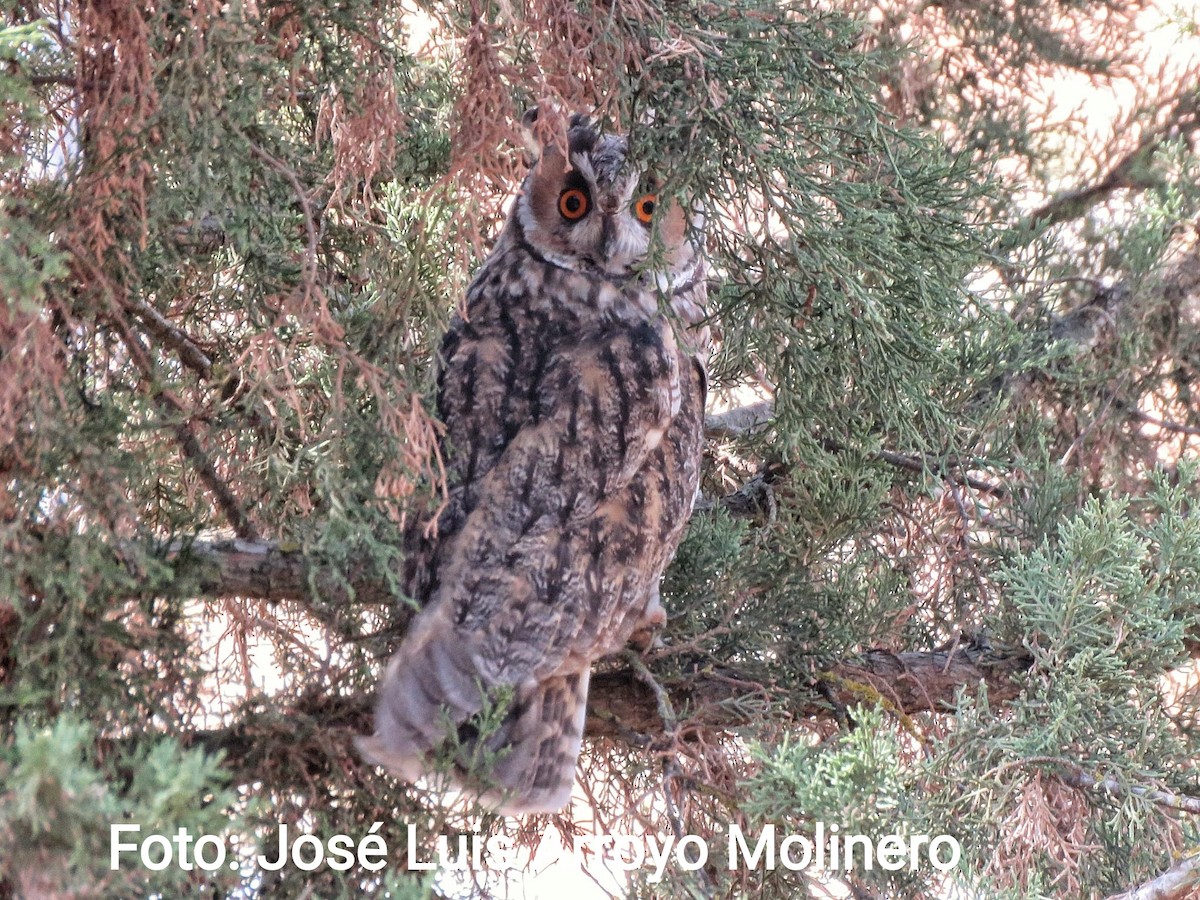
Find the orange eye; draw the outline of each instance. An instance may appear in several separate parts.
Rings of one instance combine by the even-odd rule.
[[[559,200],[559,209],[562,216],[567,220],[576,221],[580,219],[589,211],[589,199],[586,193],[579,189],[567,189],[561,194]]]
[[[645,224],[649,224],[655,211],[657,198],[656,194],[647,194],[636,201],[634,205],[634,212],[639,221]]]

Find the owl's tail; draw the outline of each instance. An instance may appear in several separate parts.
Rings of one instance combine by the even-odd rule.
[[[432,759],[451,737],[456,737],[455,780],[462,789],[480,795],[481,801],[507,814],[559,811],[569,800],[582,739],[589,675],[588,669],[538,682],[531,680],[517,686],[498,726],[481,733],[472,719],[486,704],[469,650],[460,642],[432,640],[407,643],[391,661],[380,689],[373,736],[357,738],[358,749],[367,761],[384,767],[411,782],[432,770]]]
[[[380,686],[375,715],[375,734],[355,741],[360,752],[370,763],[385,767],[405,780],[415,781],[429,770],[429,756],[445,743],[458,727],[481,709],[484,701],[476,666],[466,642],[441,639],[444,630],[419,617],[409,637],[391,659]]]
[[[523,685],[517,692],[505,718],[496,732],[485,739],[486,746],[498,754],[489,777],[502,791],[491,798],[500,801],[500,810],[510,814],[559,811],[569,802],[583,735],[590,670],[586,667],[581,671]]]

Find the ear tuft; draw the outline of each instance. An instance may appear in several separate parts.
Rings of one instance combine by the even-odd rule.
[[[528,154],[527,163],[531,168],[539,160],[542,152],[542,141],[538,139],[534,129],[539,117],[539,107],[535,105],[526,110],[521,119],[521,130],[523,142]]]
[[[552,100],[544,100],[527,110],[521,118],[521,126],[523,141],[528,152],[528,163],[531,168],[552,157],[558,157],[561,164],[557,166],[550,165],[558,176],[568,168],[568,142],[566,118],[557,103]]]
[[[596,125],[588,115],[583,113],[573,113],[570,118],[567,136],[570,153],[588,153],[593,149],[599,137]]]

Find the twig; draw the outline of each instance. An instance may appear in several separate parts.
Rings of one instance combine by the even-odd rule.
[[[257,541],[260,537],[257,529],[245,513],[229,486],[218,472],[197,438],[189,421],[185,420],[176,426],[175,433],[184,455],[191,460],[201,480],[211,492],[219,507],[240,539],[248,541]],[[161,408],[167,413],[185,414],[182,405],[169,391],[161,390],[153,396]]]
[[[905,454],[885,449],[876,452],[873,458],[893,466],[918,473],[934,470],[950,481],[999,498],[1007,496],[1008,490],[1003,486],[968,474],[952,475],[946,469],[951,468],[961,468],[964,463],[955,459],[940,459],[929,454]],[[768,427],[772,421],[773,407],[771,401],[762,401],[732,409],[727,412],[706,417],[705,426],[707,436],[711,438],[727,438],[743,436]],[[822,442],[825,447],[834,452],[845,452],[848,448],[833,439],[825,438]]]
[[[1128,376],[1124,376],[1115,388],[1108,393],[1095,417],[1073,441],[1059,461],[1059,466],[1065,466],[1071,458],[1088,437],[1108,416],[1109,410],[1113,406],[1119,392],[1125,385],[1128,380]]]
[[[668,694],[647,667],[637,651],[627,650],[624,655],[634,675],[651,690],[654,695],[659,716],[664,726],[664,743],[673,749],[678,737],[679,726]],[[663,760],[663,791],[668,813],[676,838],[681,840],[685,833],[681,817],[669,783],[675,775],[669,768],[668,757]]]
[[[1006,496],[1008,492],[1005,487],[967,474],[951,475],[945,471],[945,467],[962,465],[956,461],[946,461],[941,468],[935,468],[930,465],[931,460],[928,455],[910,456],[887,450],[880,450],[875,454],[875,458],[894,466],[918,473],[922,473],[928,470],[936,471],[949,481],[1000,498]]]
[[[1118,795],[1137,796],[1161,806],[1183,812],[1200,814],[1200,798],[1149,788],[1142,785],[1123,784],[1114,778],[1095,778],[1071,760],[1055,756],[1035,756],[1026,758],[1010,760],[988,771],[988,777],[992,778],[1010,769],[1040,766],[1053,770],[1056,777],[1071,786],[1083,789],[1094,788]]]
[[[1154,417],[1133,406],[1123,403],[1119,405],[1133,418],[1140,422],[1172,432],[1193,436],[1200,436],[1200,428]]]
[[[671,785],[680,783],[681,779],[676,753],[679,731],[679,723],[668,694],[649,669],[637,651],[627,650],[624,655],[634,675],[653,692],[660,719],[664,726],[664,744],[667,748],[662,761],[662,788],[668,818],[677,841],[684,840],[686,832],[675,793]],[[715,886],[707,872],[702,869],[694,875],[704,896],[711,896]]]
[[[112,322],[126,346],[135,365],[144,377],[144,390],[150,393],[155,404],[168,416],[184,416],[183,420],[175,428],[175,436],[184,454],[194,465],[201,480],[213,495],[214,499],[239,538],[249,541],[259,540],[258,532],[245,513],[228,485],[216,470],[193,430],[182,402],[165,388],[153,389],[153,368],[142,345],[130,332],[128,326],[120,317],[114,316]]]
[[[161,341],[176,350],[182,362],[194,370],[205,380],[211,379],[212,362],[185,332],[144,301],[133,298],[126,298],[124,302],[126,308],[133,312],[151,333]]]
[[[638,679],[650,689],[654,695],[659,716],[664,726],[665,736],[674,739],[678,731],[678,721],[675,715],[668,693],[657,680],[641,658],[641,654],[634,650],[628,650],[623,654],[628,664],[630,669]]]
[[[1061,776],[1066,783],[1083,788],[1096,788],[1112,794],[1137,796],[1164,807],[1194,814],[1200,814],[1200,798],[1150,788],[1140,785],[1124,785],[1112,777],[1099,779],[1081,770],[1077,770]]]
[[[307,249],[305,271],[303,280],[304,300],[307,304],[315,287],[318,268],[318,240],[313,210],[307,194],[293,169],[257,144],[252,142],[249,146],[252,154],[264,161],[282,175],[290,184],[301,208],[306,236]]]
[[[34,87],[53,86],[76,87],[78,83],[76,75],[52,74],[38,74],[28,76],[29,83]]]
[[[1127,188],[1145,189],[1153,186],[1155,182],[1137,174],[1163,143],[1172,137],[1197,130],[1198,118],[1196,111],[1197,91],[1191,90],[1176,99],[1166,124],[1146,131],[1135,148],[1120,159],[1098,180],[1092,184],[1058,194],[1029,215],[1025,221],[1025,230],[1032,231],[1035,227],[1052,225],[1082,216],[1094,205],[1101,202],[1118,189]]]

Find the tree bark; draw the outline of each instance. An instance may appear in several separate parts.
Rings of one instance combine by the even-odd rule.
[[[1003,703],[1014,699],[1021,689],[1015,677],[1032,666],[1032,656],[1024,650],[967,641],[952,649],[895,653],[877,648],[839,661],[820,675],[809,698],[791,707],[791,715],[810,718],[841,717],[850,705],[881,702],[894,712],[906,715],[928,711],[953,713],[960,688],[972,694],[984,683],[991,703]],[[756,719],[755,705],[745,703],[757,694],[769,700],[770,688],[755,682],[752,675],[727,668],[718,670],[709,667],[662,682],[674,709],[690,711],[681,725],[687,727],[731,728],[753,724]],[[592,674],[586,730],[588,736],[621,739],[632,733],[656,735],[665,729],[654,693],[631,668],[625,666]]]
[[[1150,881],[1120,894],[1111,896],[1108,900],[1187,900],[1196,896],[1195,892],[1200,885],[1200,855],[1193,854],[1182,859],[1162,874]]]
[[[211,598],[238,597],[276,602],[288,600],[304,603],[318,597],[326,604],[353,598],[368,602],[398,602],[397,598],[384,581],[368,571],[366,566],[352,562],[339,569],[328,563],[313,559],[301,549],[266,540],[252,541],[232,539],[217,541],[199,541],[169,548],[166,559],[172,564],[174,577],[170,583],[161,586],[166,592]]]
[[[1014,677],[1029,668],[1032,661],[1027,652],[968,642],[952,649],[897,653],[877,649],[840,661],[824,672],[809,697],[788,711],[798,717],[839,717],[854,703],[881,701],[895,712],[905,715],[926,711],[954,712],[959,689],[972,693],[986,683],[992,703],[1012,700],[1020,690]],[[372,699],[362,696],[314,694],[300,697],[288,707],[255,712],[230,727],[191,733],[189,741],[253,767],[255,754],[273,748],[306,745],[300,736],[311,727],[331,736],[349,755],[352,736],[372,732]],[[699,730],[716,731],[752,725],[761,719],[760,704],[752,701],[769,697],[769,689],[754,682],[752,676],[730,668],[706,669],[662,680],[661,685],[675,710],[686,710],[677,724],[682,738]],[[667,730],[654,692],[627,663],[602,668],[592,676],[585,730],[587,736],[628,744],[656,739]],[[318,767],[329,762],[310,759],[298,763]]]
[[[799,716],[831,716],[856,703],[881,701],[904,715],[925,711],[954,711],[956,692],[986,684],[991,702],[1002,703],[1013,699],[1020,689],[1013,677],[1029,668],[1033,659],[1026,650],[967,640],[951,648],[928,651],[893,652],[877,648],[838,662],[823,673],[810,702],[792,711]],[[352,593],[359,600],[393,603],[398,617],[408,610],[383,584],[352,565],[339,573],[313,567],[313,563],[299,550],[283,548],[273,542],[228,541],[200,542],[173,552],[179,587],[209,597],[237,596],[270,601],[309,601],[314,584],[324,609]],[[594,736],[617,737],[626,732],[657,733],[663,728],[652,691],[627,666],[594,673],[587,731]],[[745,673],[706,666],[683,678],[664,684],[676,709],[723,710],[710,724],[720,727],[748,724],[729,712],[729,704],[741,697],[769,691]]]

